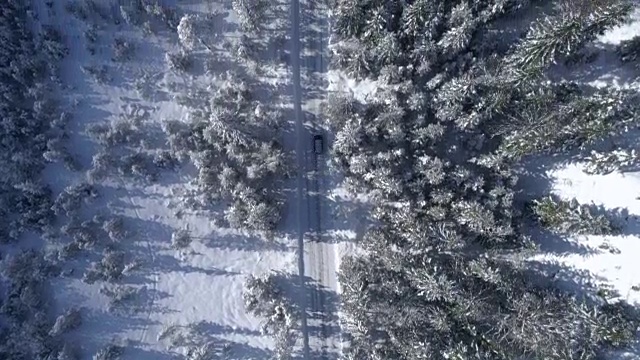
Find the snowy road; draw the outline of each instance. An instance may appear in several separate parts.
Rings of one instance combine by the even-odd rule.
[[[338,328],[336,318],[336,265],[334,248],[323,242],[323,231],[330,227],[330,216],[326,216],[326,188],[323,181],[326,177],[323,154],[314,154],[312,140],[313,134],[320,132],[318,122],[320,111],[319,105],[326,87],[323,81],[326,71],[323,53],[325,39],[326,9],[308,1],[292,0],[291,7],[292,45],[291,50],[295,122],[297,169],[297,188],[296,205],[298,222],[299,270],[301,284],[306,293],[301,301],[305,314],[303,318],[304,353],[306,359],[329,359],[336,358]]]

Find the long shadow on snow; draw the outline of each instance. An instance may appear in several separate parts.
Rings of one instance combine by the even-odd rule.
[[[532,157],[526,160],[524,164],[519,170],[520,174],[519,187],[521,191],[517,198],[518,201],[525,202],[533,198],[538,198],[550,194],[553,186],[554,179],[550,178],[548,174],[554,170],[557,170],[566,165],[582,162],[593,147],[589,147],[583,151],[578,151],[552,156],[544,156]],[[619,229],[619,235],[640,235],[640,221],[637,216],[630,214],[627,209],[621,208],[605,208],[601,205],[593,204],[585,204],[591,212],[597,215],[604,215],[611,220],[612,224]],[[623,168],[621,172],[633,171],[633,164],[629,167]],[[547,246],[549,251],[553,252],[555,246]],[[559,246],[558,238],[551,241]],[[566,244],[562,247],[568,251]]]
[[[215,358],[252,359],[266,359],[271,358],[271,352],[267,350],[254,347],[246,343],[241,343],[228,340],[221,337],[235,334],[247,336],[259,335],[259,332],[245,329],[235,329],[227,326],[223,326],[216,323],[202,321],[198,323],[190,325],[190,332],[196,335],[197,339],[186,338],[181,336],[175,337],[171,345],[173,347],[184,347],[191,348],[207,344],[213,347],[207,348],[213,352],[210,355],[218,356]]]
[[[327,190],[334,189],[338,184],[337,175],[327,162],[330,151],[331,143],[333,136],[328,132],[325,137],[325,153],[320,156],[315,155],[312,148],[312,140],[313,134],[326,133],[320,126],[307,126],[303,129],[303,136],[309,139],[305,155],[307,159],[305,173],[305,180],[308,186],[306,194],[311,207],[319,209],[319,219],[308,219],[306,226],[306,231],[314,231],[315,235],[312,240],[328,243],[336,243],[346,241],[353,241],[345,235],[345,231],[355,231],[355,240],[362,238],[366,229],[374,222],[367,214],[368,205],[362,202],[328,194]],[[290,195],[285,201],[295,201],[296,188],[293,186],[283,188],[283,193]],[[317,118],[314,113],[304,112],[305,120],[317,125]],[[278,231],[293,237],[297,235],[297,231],[279,226]],[[296,136],[292,129],[287,129],[284,136]],[[321,226],[328,222],[321,219],[330,219],[331,227],[326,229]],[[321,183],[318,179],[329,180],[325,183]],[[321,177],[315,176],[316,171]]]
[[[333,136],[330,132],[323,130],[321,120],[314,114],[310,112],[304,112],[305,120],[313,125],[305,127],[303,136],[309,138],[309,144],[306,150],[307,164],[306,175],[307,191],[306,195],[311,208],[317,209],[318,213],[315,219],[308,218],[307,230],[315,233],[311,241],[316,241],[328,243],[334,243],[351,240],[344,236],[344,231],[355,231],[355,240],[361,238],[366,230],[373,222],[368,215],[368,205],[353,199],[348,199],[328,193],[331,189],[335,189],[339,184],[338,175],[330,164],[330,155]],[[312,140],[313,134],[325,134],[324,154],[319,155],[315,154],[312,147]],[[323,228],[328,223],[330,228]]]
[[[99,280],[95,282],[99,287],[113,288],[120,286],[136,286],[137,289],[131,297],[115,304],[110,312],[112,316],[117,316],[129,319],[130,315],[143,312],[168,313],[172,311],[167,308],[161,306],[155,300],[171,297],[170,293],[151,288],[150,281],[147,276],[152,273],[159,271],[157,263],[150,264],[143,261],[138,268],[127,273],[123,273],[121,277],[112,281]],[[146,246],[133,244],[124,249],[116,243],[109,242],[105,237],[102,242],[95,245],[96,247],[83,251],[63,264],[70,265],[73,270],[80,269],[64,276],[67,279],[75,279],[75,281],[81,281],[92,263],[99,263],[103,257],[101,253],[102,249],[109,248],[124,250],[125,264],[135,259],[149,259],[149,251]],[[101,296],[111,299],[110,295],[106,293]],[[140,319],[131,319],[136,322],[145,322]],[[122,240],[126,242],[131,239]]]
[[[333,194],[331,198],[327,198],[325,202],[327,209],[333,207],[330,214],[324,216],[334,216],[333,223],[336,230],[353,230],[355,234],[355,242],[360,241],[368,229],[377,223],[370,215],[372,206],[366,199],[345,197],[340,194]],[[328,182],[325,186],[331,189],[335,189],[339,188],[343,179],[332,163],[333,162],[329,154],[321,166],[325,169],[325,174],[328,174],[327,178]],[[331,151],[332,145],[335,139],[335,135],[331,132],[326,132],[327,154]],[[337,239],[343,239],[338,236]]]
[[[201,321],[194,326],[195,330],[200,333],[210,335],[226,335],[233,334],[249,336],[261,336],[261,332],[255,330],[251,330],[246,328],[237,328],[226,325],[222,325],[218,323],[205,321]]]
[[[607,359],[616,360],[634,360],[638,359],[638,354],[640,354],[640,339],[638,339],[626,349],[624,350],[613,352],[607,355]]]
[[[117,338],[122,334],[128,331],[135,331],[140,330],[154,324],[158,326],[158,322],[148,320],[145,316],[137,316],[134,310],[133,306],[128,309],[115,308],[110,311],[105,311],[94,309],[83,308],[80,304],[87,304],[91,300],[84,294],[79,293],[75,286],[68,286],[64,283],[57,283],[62,288],[69,288],[64,292],[68,298],[69,302],[80,307],[83,320],[83,326],[80,331],[74,331],[74,339],[78,341],[82,346],[82,352],[86,354],[90,354],[94,353],[113,337]],[[127,305],[136,305],[134,304],[125,304]]]
[[[224,358],[229,358],[241,360],[267,359],[272,358],[272,352],[268,350],[255,347],[245,343],[235,342],[221,338],[217,338],[213,341],[216,345],[217,350],[215,354]]]
[[[289,274],[277,272],[275,282],[279,288],[284,290],[283,295],[286,303],[291,305],[297,313],[300,313],[303,303],[306,304],[306,315],[307,321],[322,321],[324,326],[310,325],[308,322],[307,329],[312,336],[332,336],[340,332],[338,321],[337,309],[339,304],[339,297],[336,292],[320,284],[310,277],[305,276],[301,279],[297,274]],[[322,309],[313,308],[314,304],[318,306],[323,305]],[[322,299],[322,304],[316,304],[318,299]],[[300,294],[304,294],[304,298],[300,298]],[[303,285],[300,284],[302,279]]]
[[[151,244],[153,249],[163,248],[162,244],[168,244],[170,241],[172,233],[172,228],[159,222],[145,219],[141,219],[136,216],[131,216],[127,218],[130,228],[128,229],[130,232],[130,239],[137,241],[147,242]]]
[[[146,360],[175,360],[175,356],[167,352],[163,352],[155,350],[146,349],[142,349],[140,343],[134,342],[129,343],[130,346],[125,349],[123,356],[125,359]]]
[[[515,200],[522,205],[532,199],[547,196],[552,193],[554,180],[549,173],[566,165],[580,161],[585,152],[573,151],[554,156],[545,155],[528,157],[522,161],[518,169],[519,175],[519,181],[515,188],[519,190]],[[585,296],[594,301],[598,301],[596,294],[601,287],[606,286],[607,280],[588,271],[566,266],[557,260],[537,260],[531,259],[527,261],[529,266],[526,271],[529,277],[539,282],[549,284],[548,280],[552,280],[552,286]],[[580,236],[566,236],[550,232],[542,228],[531,219],[526,219],[525,228],[533,238],[542,254],[565,257],[571,255],[578,255],[584,257],[594,256],[608,250],[597,249],[579,242]],[[620,227],[620,235],[639,234],[640,224],[635,216],[629,216],[627,209],[606,209],[599,205],[588,204],[589,209],[598,214],[604,214],[616,225]],[[621,295],[609,289],[609,293],[613,296]]]
[[[122,319],[122,321],[131,322],[130,318],[136,318],[137,321],[143,324],[158,324],[158,322],[146,319],[146,314],[151,313],[166,314],[175,313],[176,311],[160,305],[156,301],[172,297],[169,293],[150,288],[148,284],[138,288],[130,297],[120,300],[114,301],[109,304],[109,312],[115,317]],[[130,285],[123,280],[121,285]],[[119,290],[113,290],[117,292]]]
[[[329,352],[322,349],[309,349],[309,359],[335,360],[341,359],[341,354],[334,352]],[[307,360],[304,354],[295,354],[290,358],[293,360]]]
[[[299,294],[307,294],[305,299],[301,299],[309,303],[310,298],[315,295],[319,295],[326,299],[326,308],[330,310],[332,314],[328,317],[321,312],[313,309],[306,311],[307,319],[323,319],[326,321],[334,321],[338,319],[335,313],[338,303],[339,298],[336,292],[320,284],[309,276],[305,276],[301,279],[297,274],[277,271],[272,273],[276,288],[282,290],[280,294],[286,303],[293,307],[298,313],[301,309],[300,299]],[[305,283],[301,286],[301,280]]]
[[[120,191],[119,197],[109,203],[109,207],[113,209],[139,209],[143,207],[131,203],[128,198],[138,198],[169,201],[174,197],[170,194],[166,194],[161,191],[153,191],[153,188],[146,187],[147,183],[142,183],[140,187],[133,187],[123,188],[119,182],[118,184],[111,188],[115,191]],[[164,185],[168,184],[163,178],[160,182]]]
[[[618,84],[621,87],[632,84],[637,82],[640,72],[635,63],[631,62],[626,63],[621,61],[617,52],[618,45],[598,42],[586,49],[593,51],[595,56],[590,62],[578,64],[578,66],[573,66],[560,63],[551,67],[551,79],[574,81],[581,83],[591,83],[597,81],[601,81]]]
[[[263,239],[257,234],[237,234],[229,233],[225,234],[221,233],[215,233],[205,237],[195,237],[194,239],[202,241],[207,246],[211,248],[217,248],[230,250],[249,251],[288,251],[288,245],[275,241],[268,241]]]
[[[524,274],[535,283],[542,286],[549,286],[569,291],[576,294],[584,295],[592,301],[599,301],[594,295],[600,290],[602,284],[607,281],[605,277],[595,275],[588,270],[569,267],[558,262],[548,262],[542,263],[538,261],[527,261],[528,267],[524,270]],[[618,292],[612,291],[612,295],[617,296],[621,296]]]
[[[162,249],[167,249],[173,232],[169,226],[155,221],[140,219],[136,217],[126,217],[124,221],[131,233],[130,238],[133,239],[151,243],[151,251],[154,251],[154,260],[153,264],[143,263],[140,270],[135,271],[131,276],[131,281],[139,283],[148,283],[148,281],[135,275],[136,274],[162,273],[168,271],[189,273],[194,272],[202,273],[207,275],[218,276],[236,275],[236,273],[216,268],[209,269],[199,268],[183,264],[173,256],[159,254],[157,250]],[[208,247],[215,243],[217,248],[224,248],[223,244],[219,240],[224,239],[230,244],[225,248],[233,248],[231,244],[237,245],[236,250],[243,250],[255,249],[255,247],[243,248],[241,244],[247,244],[248,238],[255,242],[255,246],[264,245],[266,249],[270,243],[267,243],[257,237],[243,237],[233,238],[233,235],[224,234],[220,235],[215,235],[215,240],[206,237]],[[139,258],[144,259],[149,257],[149,248],[143,243],[130,247],[131,254]],[[193,237],[197,240],[204,238]]]
[[[240,273],[217,268],[203,268],[186,265],[182,263],[172,255],[155,255],[155,264],[153,267],[153,271],[164,273],[169,272],[194,273],[199,273],[210,276],[228,276],[237,275]]]
[[[131,65],[138,63],[135,61],[142,61],[135,58],[135,52],[131,59],[119,61],[112,61],[104,65],[109,73],[109,79],[105,84],[111,87],[129,90],[135,89],[138,85],[143,83],[138,82],[140,75],[144,73],[144,70],[157,70],[164,67],[164,63],[149,63],[147,59],[146,67]],[[149,43],[143,44],[135,44],[140,47],[135,50],[139,52],[155,53],[155,55],[151,55],[150,59],[164,59],[164,56],[160,57],[158,55],[164,55],[164,51],[159,46],[155,46]],[[155,94],[159,99],[166,98],[166,93],[164,94],[156,88]]]

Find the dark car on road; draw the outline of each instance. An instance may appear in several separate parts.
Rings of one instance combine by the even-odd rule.
[[[315,154],[322,154],[324,151],[324,138],[322,134],[317,134],[313,136],[313,146]]]

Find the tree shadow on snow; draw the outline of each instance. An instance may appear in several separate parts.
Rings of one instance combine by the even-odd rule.
[[[245,328],[240,328],[232,327],[228,325],[223,325],[218,323],[207,321],[201,321],[194,326],[194,330],[200,333],[210,335],[227,335],[231,334],[249,336],[261,336],[262,334],[258,331]]]
[[[170,242],[173,231],[171,227],[162,223],[161,222],[138,218],[137,215],[127,217],[130,233],[128,240],[123,240],[123,242],[138,242],[140,247],[139,250],[152,258],[157,250],[167,248],[167,246]],[[150,246],[145,246],[146,243]],[[151,254],[152,250],[154,254]]]
[[[124,358],[128,358],[138,360],[175,360],[175,356],[167,352],[163,352],[155,350],[141,348],[141,343],[130,343],[130,346],[125,349],[123,354]]]
[[[602,252],[597,249],[586,244],[582,244],[578,241],[566,236],[562,236],[543,229],[537,226],[531,226],[528,230],[528,232],[539,246],[540,251],[545,254],[552,254],[558,256],[580,255],[587,257],[596,255]]]
[[[543,286],[549,286],[569,291],[569,292],[585,296],[593,301],[597,299],[596,295],[603,285],[607,280],[605,277],[594,274],[588,270],[569,267],[557,261],[545,261],[529,260],[524,274],[536,284]],[[614,296],[619,296],[621,295],[613,290],[609,293]]]
[[[160,305],[158,301],[172,297],[172,295],[167,292],[158,290],[152,287],[154,285],[145,285],[140,288],[136,295],[135,301],[139,304],[138,306],[139,312],[146,313],[153,313],[164,314],[175,313],[176,311]]]
[[[232,335],[255,336],[260,335],[259,332],[241,328],[239,329],[210,322],[201,322],[188,325],[188,333],[195,336],[189,337],[184,337],[179,335],[168,339],[170,349],[202,347],[201,346],[208,344],[206,353],[210,356],[218,356],[215,358],[250,359],[266,359],[272,356],[270,351],[252,346],[247,343],[242,343],[229,340],[222,337]],[[171,352],[177,353],[175,350]]]
[[[139,331],[151,325],[157,325],[158,323],[147,319],[146,317],[125,317],[106,312],[88,311],[83,311],[83,324],[81,329],[73,333],[75,339],[81,346],[80,353],[87,354],[93,354],[114,338],[124,337],[125,333],[129,331]]]
[[[321,338],[334,336],[340,332],[338,313],[339,297],[337,293],[308,276],[301,277],[296,274],[287,274],[279,272],[275,274],[278,287],[283,290],[283,294],[285,302],[293,307],[298,314],[304,311],[307,325],[301,331],[311,337]]]
[[[570,164],[576,164],[584,161],[586,150],[552,156],[542,156],[532,157],[526,160],[519,171],[519,177],[517,201],[524,202],[551,194],[556,180],[549,176],[552,172]],[[634,214],[630,214],[627,208],[606,208],[602,205],[591,203],[586,205],[590,212],[596,215],[604,215],[617,230],[614,235],[640,235],[640,218]],[[556,252],[561,253],[569,251],[573,247],[561,242],[568,242],[563,236],[551,234],[545,231],[539,230],[543,236],[541,246],[545,247],[548,252]],[[585,250],[578,247],[574,249],[579,253]],[[555,251],[557,246],[565,251]],[[626,170],[632,171],[633,169],[628,167]],[[528,226],[537,227],[533,223]]]
[[[617,293],[610,285],[610,280],[585,269],[580,269],[563,264],[561,258],[570,256],[591,257],[608,252],[615,254],[618,250],[610,246],[607,239],[617,236],[633,235],[640,236],[640,222],[637,216],[630,214],[627,208],[606,208],[600,204],[585,204],[589,211],[596,215],[604,215],[618,230],[614,234],[602,236],[603,244],[597,247],[582,242],[583,235],[563,235],[543,229],[532,217],[525,218],[524,229],[539,247],[540,255],[544,255],[544,259],[527,259],[527,276],[541,284],[550,284],[554,288],[562,289],[578,295],[583,296],[593,302],[602,302],[601,290],[606,289],[606,298],[613,298],[624,299],[626,295]],[[581,151],[566,151],[556,155],[547,155],[531,156],[522,161],[518,170],[519,174],[519,181],[516,187],[518,191],[515,201],[521,205],[531,200],[552,194],[557,180],[553,176],[553,171],[568,165],[583,162],[590,149],[606,146],[607,139]],[[552,198],[559,199],[554,194]]]
[[[297,206],[297,184],[293,181],[288,182],[282,192],[287,196],[286,201],[289,211],[288,217],[301,216],[302,228],[304,232],[310,235],[310,241],[329,243],[336,243],[361,239],[367,228],[373,223],[368,213],[369,205],[357,199],[350,199],[329,192],[339,187],[339,176],[328,164],[331,148],[332,135],[324,130],[316,115],[309,112],[304,112],[305,121],[316,125],[304,126],[302,136],[309,139],[303,153],[305,166],[303,177],[304,195],[302,214]],[[323,134],[325,138],[323,154],[315,154],[312,139],[315,134]],[[293,237],[297,237],[297,230],[284,227],[285,224],[291,223],[294,219],[282,221],[278,230]],[[292,124],[285,134],[297,139]],[[355,239],[351,239],[345,235],[352,230],[355,234]]]
[[[248,251],[286,251],[291,249],[288,245],[277,240],[266,240],[256,234],[243,234],[225,233],[217,232],[205,237],[194,237],[194,239],[202,241],[207,246],[211,248],[216,248],[229,250]]]
[[[217,337],[217,344],[219,344],[220,351],[217,354],[221,356],[241,360],[268,359],[272,357],[272,352],[269,350],[256,347],[245,343],[235,342]]]
[[[611,352],[607,354],[607,359],[612,360],[637,360],[640,354],[640,337],[639,335],[637,340],[626,349],[619,351]]]
[[[200,273],[209,276],[227,276],[240,275],[236,272],[217,268],[202,268],[189,265],[183,263],[174,256],[170,255],[159,254],[155,256],[154,265],[152,265],[153,271],[160,273],[174,272],[187,273]]]
[[[626,63],[621,61],[618,52],[618,45],[598,42],[587,47],[582,53],[591,57],[586,62],[582,62],[575,65],[560,63],[551,67],[550,72],[552,80],[560,80],[575,81],[581,83],[585,83],[604,82],[621,86],[626,86],[637,82],[640,72],[634,63]]]

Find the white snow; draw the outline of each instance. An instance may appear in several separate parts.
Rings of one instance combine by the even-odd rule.
[[[329,81],[328,92],[346,92],[352,96],[357,100],[366,103],[369,97],[374,95],[376,91],[379,87],[376,81],[366,79],[359,81],[349,77],[341,71],[337,70],[329,70],[328,75]]]
[[[550,257],[572,267],[588,270],[605,282],[609,282],[620,294],[624,300],[634,303],[640,302],[640,292],[631,290],[631,287],[640,285],[640,278],[638,274],[637,254],[640,249],[640,243],[637,231],[640,212],[640,200],[636,199],[640,193],[635,189],[640,189],[640,174],[634,173],[626,174],[614,173],[606,175],[589,175],[584,173],[580,165],[572,164],[549,173],[555,179],[551,192],[567,200],[575,199],[582,204],[592,204],[599,205],[608,210],[625,209],[628,213],[628,223],[625,227],[623,235],[613,236],[597,236],[593,235],[576,237],[572,240],[590,249],[588,255],[572,254]],[[608,250],[609,245],[613,251]]]
[[[628,212],[628,221],[621,235],[598,236],[594,235],[575,236],[567,240],[573,244],[580,247],[579,251],[557,251],[553,249],[547,254],[538,256],[534,258],[544,263],[561,264],[560,276],[568,269],[576,270],[587,278],[575,280],[584,281],[591,289],[603,289],[612,291],[611,300],[621,299],[635,306],[640,305],[640,275],[639,262],[637,257],[640,252],[640,233],[638,232],[640,215],[640,202],[637,198],[640,193],[640,173],[613,173],[606,175],[589,175],[583,172],[581,164],[570,164],[556,170],[547,171],[547,175],[553,180],[552,193],[566,200],[576,199],[580,204],[594,204],[609,210],[622,210]],[[630,351],[621,352],[615,359],[640,359],[640,339]]]
[[[178,202],[174,189],[183,185],[163,183],[152,186],[114,184],[102,206],[126,217],[127,222],[147,231],[138,233],[125,250],[143,260],[142,268],[123,283],[143,290],[139,299],[124,307],[126,312],[110,311],[107,297],[99,292],[101,284],[88,285],[75,276],[56,279],[53,285],[56,290],[54,301],[60,310],[79,305],[85,310],[82,327],[73,334],[88,358],[100,347],[112,340],[129,345],[124,359],[148,360],[169,359],[167,344],[158,340],[158,336],[168,325],[207,322],[212,337],[229,341],[248,358],[261,359],[272,344],[271,340],[259,332],[260,321],[245,312],[242,300],[242,284],[246,275],[278,270],[297,273],[296,236],[278,238],[273,244],[233,231],[217,228],[206,216],[187,213],[179,218],[172,204]],[[134,60],[110,71],[116,77],[112,85],[95,85],[81,70],[82,66],[97,63],[111,64],[109,58],[113,34],[104,31],[97,56],[89,56],[82,33],[87,25],[67,14],[60,2],[56,2],[57,15],[47,19],[44,9],[40,18],[56,23],[64,32],[72,52],[63,65],[65,79],[71,86],[65,98],[70,105],[76,98],[75,117],[71,126],[73,150],[87,166],[96,148],[81,131],[90,123],[107,121],[118,116],[121,106],[133,102],[149,107],[150,117],[155,120],[184,118],[186,112],[169,96],[163,96],[171,82],[184,83],[208,81],[205,76],[189,78],[169,74],[164,63],[164,52],[178,49],[177,37],[168,35],[148,36],[128,27],[119,33],[135,40],[140,47]],[[640,173],[632,173],[597,176],[584,174],[576,163],[548,172],[554,180],[553,192],[566,199],[576,197],[579,202],[600,204],[608,209],[625,208],[629,214],[628,233],[620,236],[582,236],[573,240],[597,251],[587,254],[548,255],[544,261],[555,260],[572,267],[593,272],[604,283],[610,283],[627,301],[640,303],[640,292],[630,289],[640,283],[640,262],[635,257],[640,251],[639,219],[640,213]],[[378,88],[374,81],[357,82],[335,71],[329,71],[329,91],[349,91],[364,102]],[[334,222],[326,232],[330,237],[354,239],[363,234],[362,214],[352,211],[346,219],[330,212]],[[155,75],[162,90],[155,101],[142,101],[133,87],[134,81],[145,72]],[[612,84],[623,87],[639,88],[636,77],[616,70],[614,75],[604,73],[584,80],[593,84]],[[608,32],[599,39],[598,46],[617,43],[640,33],[640,19]],[[186,227],[192,231],[195,239],[187,252],[181,252],[170,248],[171,231]],[[67,185],[83,180],[53,167],[48,170],[54,190],[59,191]],[[338,269],[341,255],[355,251],[349,241],[336,245],[326,245],[333,254],[333,267]],[[328,202],[351,201],[332,179],[327,182]],[[206,11],[214,2],[204,1],[188,1],[182,11]],[[276,76],[273,83],[290,81],[290,73],[281,69],[270,69]],[[596,250],[604,242],[620,251]],[[337,292],[339,288],[335,279],[325,279]],[[625,359],[640,359],[640,350],[635,355],[627,353]],[[290,213],[285,224],[294,229]],[[180,174],[177,180],[184,182],[189,174]],[[611,61],[607,54],[601,61]]]
[[[282,232],[271,240],[219,227],[206,215],[188,210],[182,195],[192,189],[193,172],[188,168],[175,174],[164,174],[159,183],[146,185],[121,177],[100,184],[101,198],[82,211],[85,216],[99,212],[121,215],[134,235],[122,247],[127,257],[140,261],[139,269],[133,269],[117,284],[83,283],[82,275],[90,263],[100,260],[100,253],[86,251],[78,258],[63,265],[75,271],[68,276],[54,279],[52,301],[58,312],[80,306],[83,317],[82,326],[68,335],[80,347],[83,359],[90,359],[97,350],[110,342],[125,346],[124,359],[149,360],[169,359],[173,354],[186,352],[186,348],[171,348],[168,340],[159,338],[172,326],[199,325],[209,339],[228,347],[237,359],[268,359],[273,340],[260,332],[261,319],[246,313],[242,297],[244,280],[248,274],[258,275],[274,270],[298,274],[297,222],[294,198],[289,198]],[[187,120],[189,110],[178,104],[177,94],[184,91],[218,85],[220,79],[197,68],[189,75],[174,74],[167,67],[164,54],[180,50],[179,38],[174,31],[161,30],[155,34],[146,34],[139,28],[125,24],[118,25],[91,17],[83,21],[66,11],[63,2],[54,2],[53,9],[47,9],[43,1],[35,1],[40,23],[53,25],[61,29],[71,53],[62,63],[62,78],[66,87],[61,103],[72,111],[74,116],[69,126],[71,150],[87,170],[99,146],[84,131],[92,123],[108,123],[136,105],[146,117],[145,124],[159,126],[163,120]],[[328,196],[322,199],[323,239],[337,239],[335,243],[315,243],[304,249],[307,254],[320,253],[323,259],[317,269],[307,268],[313,279],[322,283],[331,292],[339,291],[335,275],[340,256],[348,251],[350,242],[363,234],[364,226],[361,221],[363,213],[338,214],[335,205],[350,201],[340,189],[334,190],[338,183],[327,174],[321,185]],[[206,14],[215,9],[222,10],[224,21],[214,26],[219,47],[223,40],[237,38],[236,22],[229,2],[202,1],[178,2],[179,14]],[[269,62],[261,80],[284,92],[271,94],[274,104],[280,104],[286,110],[292,108],[290,93],[292,77],[290,66]],[[54,164],[44,172],[56,194],[68,186],[87,180],[84,172],[71,173]],[[113,41],[117,37],[123,37],[135,44],[135,53],[131,60],[119,63],[111,62]],[[189,229],[193,240],[186,249],[176,250],[171,247],[171,234],[178,229]],[[82,68],[106,64],[111,80],[104,84],[98,83]],[[358,94],[375,88],[375,84],[359,85],[346,78],[346,85],[332,86],[330,91],[342,91],[348,86]],[[303,109],[318,116],[320,100],[326,89],[316,88],[320,97],[304,99]],[[217,76],[235,65],[229,52],[221,51]],[[112,304],[104,291],[135,292],[119,304]],[[91,55],[85,33],[94,22],[98,38]],[[110,0],[99,3],[118,14],[117,1]],[[162,144],[164,135],[149,133],[146,140]],[[211,52],[201,47],[193,53],[197,57],[212,57]],[[152,90],[146,100],[139,92],[141,86]],[[310,11],[313,4],[301,1],[303,11]],[[317,65],[322,65],[322,54],[316,51]],[[286,190],[295,194],[293,180]],[[307,74],[303,74],[303,81],[315,81]]]
[[[541,261],[562,264],[568,268],[582,271],[590,277],[588,284],[598,289],[607,289],[613,291],[614,299],[624,300],[633,305],[640,305],[640,262],[637,256],[640,252],[640,171],[636,170],[624,173],[616,172],[605,175],[590,175],[583,172],[584,164],[575,162],[550,168],[544,175],[551,180],[551,192],[563,199],[568,200],[575,198],[580,204],[593,204],[612,211],[620,211],[628,219],[620,236],[574,236],[568,241],[581,247],[579,252],[550,253],[536,258]],[[630,22],[608,31],[597,39],[594,47],[601,52],[594,63],[587,65],[583,71],[558,71],[557,75],[561,78],[585,83],[596,87],[611,86],[640,91],[639,72],[634,69],[632,64],[623,64],[618,60],[614,47],[624,40],[628,40],[640,34],[640,9],[636,9]],[[616,354],[615,359],[640,359],[640,338],[630,350]],[[631,139],[630,143],[637,144],[637,139]],[[633,136],[637,136],[637,132],[633,132]]]
[[[211,339],[231,343],[231,349],[239,358],[258,359],[267,357],[265,350],[273,346],[272,340],[259,332],[261,320],[246,313],[242,296],[244,279],[250,274],[258,275],[273,270],[297,273],[295,243],[288,234],[269,241],[235,231],[217,228],[205,214],[194,214],[184,210],[180,217],[177,211],[183,207],[179,195],[181,189],[188,189],[191,174],[185,172],[174,175],[172,179],[148,187],[123,179],[108,185],[104,192],[105,196],[96,206],[125,217],[126,223],[137,230],[123,251],[143,261],[140,269],[134,271],[120,283],[140,290],[135,299],[109,311],[109,298],[100,292],[101,282],[91,285],[82,282],[81,276],[88,262],[98,259],[97,254],[87,254],[85,259],[74,261],[76,271],[72,276],[54,279],[55,296],[52,300],[59,310],[78,305],[83,310],[83,325],[71,334],[75,344],[82,346],[82,359],[90,359],[97,349],[111,341],[127,346],[123,359],[158,360],[170,358],[169,343],[157,340],[160,333],[170,325],[187,325],[201,322]],[[64,97],[67,104],[77,103],[70,126],[72,150],[87,167],[97,147],[84,133],[87,124],[107,122],[117,117],[124,105],[136,103],[147,109],[150,121],[160,122],[165,119],[183,119],[188,113],[171,97],[171,83],[201,85],[214,82],[212,78],[204,75],[184,76],[171,74],[165,64],[165,52],[179,49],[176,35],[166,31],[153,35],[144,35],[140,29],[125,25],[114,34],[115,25],[100,24],[96,56],[88,54],[83,33],[89,26],[65,11],[63,2],[54,2],[55,15],[47,16],[45,5],[39,7],[41,21],[56,24],[63,32],[71,52],[63,64],[63,78],[69,88]],[[115,35],[132,39],[137,47],[133,60],[119,64],[111,62],[111,45]],[[56,192],[68,185],[84,180],[84,174],[70,174],[53,165],[46,174]],[[105,85],[96,84],[80,69],[90,64],[105,64],[112,67],[109,71],[114,81]],[[150,86],[159,88],[156,96],[149,101],[142,99],[135,89],[135,80],[146,74],[153,75]],[[188,227],[194,239],[188,249],[180,251],[171,248],[172,231]],[[204,12],[223,4],[202,0],[180,8],[181,11]],[[272,77],[266,81],[275,84],[290,82],[288,73],[279,68],[271,68]],[[116,0],[102,3],[110,7],[116,5]],[[227,19],[231,24],[235,21],[230,14]],[[230,37],[235,34],[228,32],[222,35]],[[287,226],[294,228],[289,220]]]

